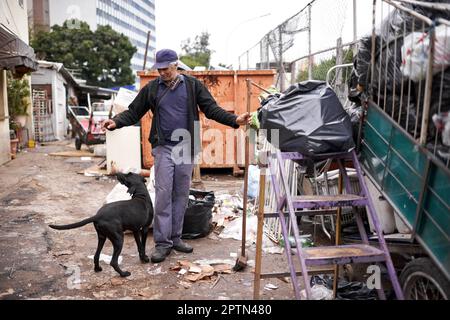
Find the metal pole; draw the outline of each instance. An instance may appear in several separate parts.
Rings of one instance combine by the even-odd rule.
[[[342,45],[342,38],[338,38],[337,40],[336,51],[336,65],[338,66],[343,64],[344,58],[343,50]],[[336,82],[337,88],[341,89],[342,83],[342,72],[338,69],[336,69]]]
[[[312,34],[311,30],[312,20],[311,13],[312,15],[312,7],[310,3],[308,6],[308,79],[311,80],[312,80],[312,55],[311,57],[312,49]]]
[[[249,165],[249,152],[250,146],[249,135],[250,125],[246,125],[247,131],[245,137],[245,159],[244,192],[243,202],[242,233],[242,239],[241,256],[245,258],[246,240],[246,223],[247,213],[248,191]],[[247,78],[247,112],[250,113],[251,105],[251,93],[252,89],[251,80]]]
[[[250,68],[249,52],[249,51],[248,49],[246,53],[247,57],[247,70],[251,69]]]
[[[151,31],[148,31],[146,46],[145,54],[144,58],[144,62],[143,69],[145,72],[147,60],[148,50],[149,45],[151,36]]]
[[[285,77],[284,73],[283,56],[283,50],[282,33],[282,29],[280,25],[279,30],[279,64],[280,84],[280,90],[282,93],[285,89]]]
[[[373,99],[373,91],[374,79],[375,63],[375,59],[376,31],[376,4],[377,0],[373,0],[373,9],[372,28],[372,32],[371,53],[371,73],[370,88],[368,88],[370,97]],[[367,86],[367,82],[363,85]]]
[[[433,68],[435,45],[435,30],[434,26],[432,26],[429,33],[430,40],[430,44],[428,60],[428,65],[426,83],[426,88],[424,100],[423,114],[421,131],[420,140],[420,145],[425,145],[427,141],[428,126],[431,101],[432,90],[433,78]]]
[[[263,41],[261,41],[260,44],[260,51],[259,68],[256,68],[260,70],[264,69],[263,62]]]
[[[353,0],[353,41],[356,41],[357,39],[357,4],[356,0]]]
[[[355,41],[356,43],[357,37],[357,4],[356,0],[353,0],[353,41]],[[353,48],[353,54],[356,55],[357,53],[357,45],[354,45]]]
[[[266,64],[267,62],[267,69],[270,69],[270,37],[271,36],[267,35],[267,42],[266,40],[267,44],[266,47],[267,59]]]

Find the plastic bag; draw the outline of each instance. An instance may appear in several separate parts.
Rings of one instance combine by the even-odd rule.
[[[341,279],[338,282],[336,301],[337,300],[377,300],[378,296],[376,290],[368,288],[366,284],[362,282],[349,282],[345,280]],[[311,277],[311,281],[310,283],[311,287],[324,286],[329,289],[333,291],[333,278],[327,275],[316,275]]]
[[[259,185],[260,171],[258,167],[259,166],[251,165],[249,166],[248,185],[248,196],[250,199],[254,199],[258,197],[259,193]],[[243,188],[242,186],[242,192],[243,190],[244,186]]]
[[[405,37],[404,44],[402,48],[402,63],[401,70],[404,76],[405,76],[416,82],[426,78],[428,64],[430,40],[429,33],[414,32]],[[435,44],[435,51],[433,65],[433,75],[447,68],[450,64],[450,28],[444,25],[440,25],[435,30],[435,35],[436,39]]]
[[[206,192],[195,190],[190,190],[190,197],[184,219],[182,235],[182,239],[194,239],[204,237],[210,233],[212,225],[212,209],[215,203],[215,197],[213,192]]]
[[[291,86],[287,91],[280,95],[273,95],[264,101],[259,113],[261,128],[268,130],[263,132],[274,146],[285,152],[299,152],[306,156],[313,157],[317,155],[351,151],[355,146],[352,135],[352,127],[350,119],[332,88],[322,81],[306,81]],[[272,129],[278,129],[278,137],[272,133]]]

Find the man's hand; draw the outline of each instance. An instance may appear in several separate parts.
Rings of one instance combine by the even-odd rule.
[[[246,125],[250,125],[251,123],[251,115],[248,113],[246,113],[241,115],[236,119],[236,123],[241,126]]]
[[[102,129],[105,130],[112,130],[116,129],[117,125],[116,124],[112,119],[110,119],[106,120],[103,124]]]

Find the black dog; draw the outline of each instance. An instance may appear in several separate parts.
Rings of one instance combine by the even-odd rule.
[[[73,224],[61,226],[50,225],[51,228],[58,230],[67,230],[81,227],[89,223],[93,223],[98,235],[98,246],[94,257],[95,271],[99,273],[102,269],[99,264],[99,259],[101,251],[107,238],[112,242],[114,250],[110,265],[123,277],[131,276],[129,272],[120,270],[118,263],[118,258],[122,250],[124,238],[124,231],[129,230],[133,232],[138,249],[140,260],[144,263],[148,263],[149,259],[145,253],[145,249],[148,231],[153,219],[153,207],[150,196],[145,184],[146,180],[142,177],[133,173],[126,174],[118,173],[117,175],[118,181],[128,187],[128,191],[132,196],[131,200],[116,202],[107,204],[100,208],[95,216]]]

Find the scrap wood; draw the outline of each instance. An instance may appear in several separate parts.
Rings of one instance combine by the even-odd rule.
[[[94,166],[89,168],[83,171],[79,172],[79,173],[89,177],[99,177],[106,176],[108,175],[107,170],[105,170],[96,165]]]
[[[95,157],[100,158],[104,158],[102,157],[96,156],[95,154],[87,151],[79,150],[81,151],[68,151],[52,153],[48,154],[51,156],[68,157],[78,158],[76,157],[90,157],[94,158]]]
[[[185,276],[185,280],[186,279],[192,282],[196,282],[204,278],[204,275],[200,274],[189,274]]]
[[[190,267],[188,271],[191,273],[195,273],[200,274],[202,273],[202,268],[201,268],[197,266],[194,265]]]

